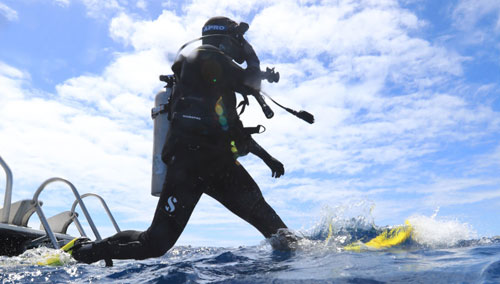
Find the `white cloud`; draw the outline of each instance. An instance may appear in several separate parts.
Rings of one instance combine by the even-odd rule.
[[[195,0],[183,5],[183,10],[185,18],[196,25],[196,31],[201,34],[201,27],[210,17],[219,16],[226,16],[238,22],[243,20],[248,16],[264,7],[268,6],[270,2],[255,0],[230,0],[212,1]]]
[[[53,0],[54,2],[55,3],[60,6],[64,7],[68,7],[70,4],[70,0]]]
[[[130,39],[131,35],[134,31],[134,20],[128,15],[122,12],[120,15],[112,19],[110,26],[110,36],[116,41],[122,41],[126,45],[130,45]]]
[[[0,102],[5,102],[11,99],[22,98],[24,93],[22,89],[29,80],[29,75],[22,71],[8,65],[0,61]]]
[[[0,143],[1,155],[11,167],[14,174],[14,199],[27,198],[33,194],[34,188],[49,177],[60,176],[71,180],[82,193],[92,191],[104,195],[111,207],[121,209],[120,202],[127,204],[122,210],[128,213],[133,204],[142,204],[143,208],[154,208],[155,200],[149,196],[151,139],[151,134],[142,124],[120,118],[121,111],[112,109],[115,113],[92,111],[86,113],[89,108],[64,99],[64,89],[59,98],[52,95],[46,98],[42,98],[34,96],[23,72],[1,63],[0,81],[7,83],[1,85],[0,124],[1,136]],[[88,85],[79,85],[75,94],[96,98],[95,92],[102,93],[100,101],[106,101],[105,92],[107,85],[98,82]],[[126,103],[133,103],[137,106],[142,101],[139,97],[125,95],[116,97],[110,102],[119,105]],[[125,192],[132,188],[137,192],[142,192],[141,197],[133,200],[125,200],[111,198],[117,194]],[[48,191],[44,197],[48,201],[54,193]],[[149,109],[145,108],[144,118],[148,116]],[[84,82],[93,79],[85,78]],[[129,115],[134,115],[135,109]],[[128,109],[122,112],[127,113]]]
[[[419,27],[419,21],[415,16],[403,10],[398,10],[394,1],[386,1],[371,5],[366,5],[365,1],[352,2],[346,1],[340,1],[338,5],[326,2],[322,4],[303,6],[294,1],[282,1],[263,9],[253,20],[249,32],[253,42],[258,42],[259,49],[272,52],[277,56],[282,56],[287,50],[293,57],[302,54],[317,55],[323,52],[337,54],[369,53],[387,44],[401,36],[405,36],[406,32],[401,28],[412,29]]]
[[[465,29],[473,28],[482,18],[488,15],[493,15],[497,19],[500,15],[500,3],[496,1],[482,0],[460,0],[453,12],[453,16],[456,22],[456,24]]]
[[[175,55],[182,44],[192,39],[200,36],[201,27],[203,23],[200,19],[190,19],[186,17],[181,17],[177,15],[172,11],[167,10],[163,10],[157,19],[153,20],[134,19],[130,14],[122,13],[111,20],[110,33],[112,38],[134,47],[137,51],[153,49],[168,56],[169,60],[173,61]]]
[[[111,16],[115,15],[115,14],[125,10],[125,8],[121,2],[117,0],[81,0],[87,9],[87,15],[94,18],[101,19],[106,19]]]
[[[0,16],[5,18],[9,21],[14,21],[18,20],[18,15],[17,11],[16,11],[5,4],[0,2]]]
[[[478,44],[491,41],[495,38],[490,35],[500,33],[500,2],[496,1],[482,0],[461,0],[457,5],[453,11],[452,16],[455,26],[459,29],[466,32],[466,42]]]
[[[148,9],[147,8],[147,2],[144,0],[138,0],[136,4],[137,8],[144,10]]]

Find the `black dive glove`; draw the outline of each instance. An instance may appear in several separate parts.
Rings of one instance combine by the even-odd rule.
[[[269,168],[271,169],[272,173],[272,177],[278,178],[283,175],[284,175],[285,171],[284,166],[281,162],[271,156],[267,157],[269,158],[264,159],[264,161]]]
[[[271,169],[272,173],[272,177],[278,178],[283,175],[285,174],[284,166],[282,163],[270,155],[254,140],[250,137],[248,141],[249,151],[263,160],[266,165]]]

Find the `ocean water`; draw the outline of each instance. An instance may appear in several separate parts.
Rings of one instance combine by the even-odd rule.
[[[321,220],[311,229],[295,232],[301,237],[297,249],[291,252],[273,251],[267,241],[255,246],[223,248],[219,247],[175,247],[163,257],[141,261],[127,260],[115,261],[113,267],[104,267],[103,262],[90,265],[76,263],[69,255],[60,254],[64,265],[55,267],[40,266],[33,264],[45,254],[55,252],[46,248],[33,249],[18,257],[0,257],[0,283],[500,283],[500,237],[478,238],[469,226],[454,220],[443,220],[435,217],[415,216],[408,219],[413,228],[412,237],[402,244],[388,249],[354,252],[343,250],[344,246],[354,241],[368,241],[389,227],[378,227],[364,217],[346,218],[337,214],[324,214]]]

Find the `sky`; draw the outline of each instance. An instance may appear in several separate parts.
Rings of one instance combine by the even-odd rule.
[[[42,181],[55,176],[70,180],[81,193],[94,192],[105,198],[121,229],[143,230],[149,227],[158,199],[150,195],[152,161],[153,123],[150,114],[156,93],[163,87],[157,75],[171,73],[170,67],[180,45],[199,36],[204,23],[209,17],[221,15],[250,24],[246,37],[261,58],[261,67],[274,67],[282,74],[278,84],[263,83],[263,90],[286,106],[315,114],[316,122],[310,125],[271,105],[276,114],[271,120],[267,120],[254,99],[241,118],[246,126],[264,125],[268,131],[253,138],[285,165],[285,176],[274,180],[266,165],[253,156],[239,159],[259,185],[266,199],[291,229],[306,232],[328,213],[346,219],[361,214],[380,226],[401,224],[411,216],[425,216],[458,221],[471,227],[477,237],[500,235],[500,94],[500,2],[492,0],[338,0],[332,1],[294,0],[261,1],[253,0],[164,1],[102,0],[0,0],[0,156],[9,164],[14,176],[13,201],[31,198]],[[211,198],[203,196],[178,244],[198,246],[233,246],[258,244],[264,239],[254,228],[239,219]],[[49,216],[71,208],[74,198],[65,184],[50,184],[41,195],[45,214]],[[98,201],[90,197],[84,199],[104,237],[115,231]],[[3,203],[5,176],[0,173],[0,199]],[[38,227],[37,218],[32,216],[31,225]]]

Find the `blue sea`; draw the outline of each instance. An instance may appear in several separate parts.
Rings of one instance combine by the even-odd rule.
[[[53,253],[53,250],[42,248],[31,250],[18,257],[0,257],[0,283],[434,283],[500,283],[500,237],[475,237],[473,230],[467,225],[454,220],[441,220],[434,217],[415,216],[408,219],[413,228],[412,236],[402,244],[390,248],[357,252],[343,250],[344,246],[355,241],[367,241],[392,226],[378,227],[364,218],[338,219],[326,216],[311,229],[295,232],[301,237],[297,249],[291,252],[273,251],[267,240],[256,246],[228,247],[201,247],[181,246],[175,247],[161,258],[140,261],[130,260],[115,260],[113,267],[105,267],[103,262],[88,265],[77,263],[68,255],[61,255],[64,265],[55,267],[41,266],[33,264],[47,253]]]

